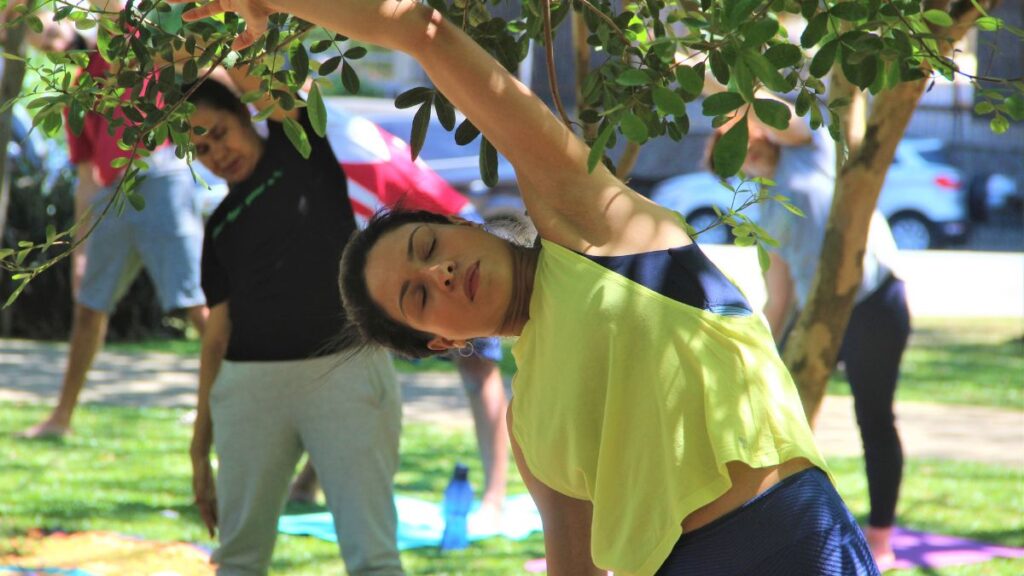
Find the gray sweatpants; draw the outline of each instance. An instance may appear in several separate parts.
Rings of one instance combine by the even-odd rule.
[[[403,574],[396,545],[396,516],[391,485],[397,468],[401,415],[400,392],[389,355],[369,350],[342,362],[342,355],[295,361],[263,362],[223,362],[211,393],[210,403],[218,465],[216,483],[221,546],[213,554],[220,575],[266,575],[277,534],[277,522],[286,500],[289,483],[304,449],[308,451],[331,510],[347,570],[352,576]]]

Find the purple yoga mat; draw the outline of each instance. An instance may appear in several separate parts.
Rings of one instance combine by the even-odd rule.
[[[895,527],[892,540],[896,558],[895,562],[882,568],[886,570],[917,568],[937,568],[946,566],[975,564],[985,562],[995,558],[1024,558],[1024,548],[1009,547],[985,543],[957,537],[919,532]],[[526,562],[525,568],[529,573],[546,572],[546,563],[543,558]]]
[[[924,533],[896,527],[892,539],[896,560],[888,569],[902,569],[918,567],[933,568],[956,565],[966,565],[980,563],[996,558],[1024,558],[1024,548],[1006,547],[952,536]]]

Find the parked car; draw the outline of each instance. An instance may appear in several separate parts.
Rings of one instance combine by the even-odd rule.
[[[458,145],[454,139],[454,133],[445,130],[436,117],[432,115],[420,157],[451,186],[468,196],[480,214],[487,220],[504,217],[520,220],[525,219],[525,209],[520,197],[513,167],[503,156],[498,155],[498,182],[490,189],[481,179],[479,163],[478,146],[479,139],[465,146]],[[411,127],[416,108],[396,109],[392,100],[368,98],[339,98],[331,101],[351,112],[368,118],[385,130],[407,142],[411,140]],[[457,122],[461,122],[464,116],[457,114]]]
[[[927,249],[965,242],[969,228],[966,191],[961,171],[947,164],[934,161],[936,152],[942,149],[942,141],[930,139],[905,139],[899,144],[878,200],[878,209],[888,220],[898,246],[902,249]],[[693,173],[666,179],[653,188],[651,199],[686,216],[691,225],[701,231],[718,220],[714,207],[722,209],[735,205],[733,193],[719,183],[716,177],[708,173]],[[704,233],[701,239],[706,243],[725,243],[731,236],[725,226],[718,226]],[[747,208],[746,213],[756,220],[757,205]],[[745,193],[756,192],[756,184],[748,183]]]

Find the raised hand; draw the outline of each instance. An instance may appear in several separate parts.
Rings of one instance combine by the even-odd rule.
[[[235,38],[232,44],[232,49],[241,50],[253,44],[267,30],[267,20],[270,15],[278,11],[271,3],[264,0],[212,0],[185,12],[182,16],[183,20],[191,22],[219,14],[229,12],[237,13],[245,22],[246,26],[245,30]],[[167,0],[171,4],[187,3],[193,0]]]

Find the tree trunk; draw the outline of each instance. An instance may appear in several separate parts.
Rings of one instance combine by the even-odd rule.
[[[789,337],[783,355],[796,383],[808,419],[813,427],[824,396],[828,379],[833,370],[863,273],[863,259],[871,217],[898,143],[902,137],[929,79],[903,83],[878,94],[874,99],[861,144],[853,149],[837,174],[835,193],[824,239],[819,267],[807,303]],[[956,41],[963,36],[980,15],[969,0],[958,0],[949,7],[956,24],[937,33]],[[952,43],[942,42],[941,48],[944,55],[952,54]],[[979,0],[986,9],[997,4],[999,0]],[[940,0],[929,0],[929,7],[936,7]]]
[[[8,172],[8,147],[12,134],[12,108],[0,113],[0,245],[4,236],[6,221],[10,199],[10,176]],[[0,103],[6,103],[16,98],[20,93],[25,72],[25,63],[18,59],[5,59],[2,76],[0,76]],[[24,21],[7,28],[3,44],[3,52],[20,57],[24,55],[23,43],[25,30]],[[27,7],[31,11],[34,3],[30,1]]]

